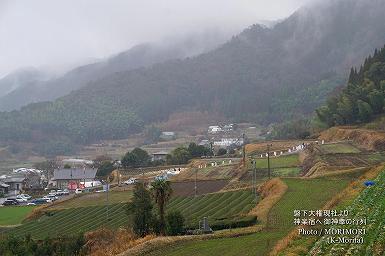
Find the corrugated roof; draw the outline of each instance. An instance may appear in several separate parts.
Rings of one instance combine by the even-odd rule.
[[[8,177],[2,181],[5,183],[20,183],[24,181],[26,179],[23,177]]]
[[[0,187],[7,188],[11,185],[8,185],[4,183],[0,182]]]
[[[94,179],[96,175],[97,170],[95,169],[60,169],[58,170],[54,170],[54,176],[53,180],[71,180]]]

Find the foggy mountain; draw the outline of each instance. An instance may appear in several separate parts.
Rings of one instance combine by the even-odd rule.
[[[79,143],[86,143],[100,139],[120,138],[141,130],[144,124],[166,119],[171,113],[185,111],[198,110],[223,113],[231,120],[251,120],[266,124],[312,113],[336,87],[342,85],[351,66],[358,65],[376,48],[383,46],[385,42],[385,2],[376,0],[371,1],[357,0],[339,0],[314,4],[301,9],[288,18],[270,28],[259,25],[253,25],[218,48],[195,57],[169,61],[144,68],[114,73],[92,82],[86,86],[51,103],[32,104],[17,112],[0,114],[0,140],[14,140],[21,139],[40,142],[44,139],[63,137],[67,140]]]
[[[18,71],[7,76],[0,80],[0,111],[8,111],[13,110],[34,102],[50,101],[65,95],[105,76],[118,72],[125,71],[148,66],[168,60],[173,59],[184,58],[206,52],[216,47],[227,40],[227,35],[218,31],[209,30],[211,32],[205,32],[198,35],[191,35],[181,39],[177,39],[173,42],[150,43],[138,45],[126,51],[99,62],[78,67],[57,78],[51,79],[39,79],[37,69],[30,69]]]
[[[31,84],[39,83],[43,82],[43,81],[48,79],[48,77],[44,74],[38,70],[34,68],[25,68],[13,72],[6,76],[0,80],[0,97],[4,96],[18,88],[22,86],[29,84],[30,86],[34,86]]]

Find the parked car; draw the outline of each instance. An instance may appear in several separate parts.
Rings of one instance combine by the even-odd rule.
[[[69,195],[69,193],[70,193],[68,189],[64,189],[63,191],[63,195]]]
[[[60,198],[54,195],[50,194],[48,195],[43,197],[43,199],[48,199],[52,201],[54,201]]]
[[[21,195],[17,195],[15,199],[17,200],[15,201],[18,201],[20,203],[26,202],[29,200]]]
[[[28,200],[32,199],[32,197],[30,195],[26,194],[20,194],[21,197],[22,195],[22,197],[27,199]]]
[[[60,194],[56,193],[49,193],[48,196],[52,196],[57,197],[58,200],[59,196],[62,196]]]
[[[129,185],[135,184],[137,179],[135,178],[131,178],[123,182],[124,184]]]
[[[81,189],[76,189],[75,192],[75,194],[80,194],[84,191]]]
[[[42,198],[37,198],[39,199],[35,199],[28,203],[26,204],[29,205],[37,205],[46,204],[50,202],[51,202],[51,200]]]
[[[15,200],[10,199],[6,199],[3,203],[2,205],[5,206],[18,205],[19,203]]]

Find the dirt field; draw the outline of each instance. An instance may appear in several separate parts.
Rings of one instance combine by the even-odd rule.
[[[228,184],[229,180],[214,180],[210,181],[197,181],[197,195],[199,195],[216,192],[219,191]],[[176,196],[192,196],[196,193],[194,191],[195,183],[194,181],[190,181],[188,182],[172,182],[173,195]]]

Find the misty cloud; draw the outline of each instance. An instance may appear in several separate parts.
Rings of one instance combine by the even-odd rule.
[[[261,20],[273,20],[283,18],[289,15],[298,8],[311,0],[172,0],[55,0],[36,0],[32,1],[12,0],[0,0],[0,77],[20,67],[32,66],[51,71],[62,71],[78,64],[89,62],[97,58],[103,58],[115,53],[125,50],[136,44],[144,42],[162,42],[209,30],[216,30],[229,36]]]

